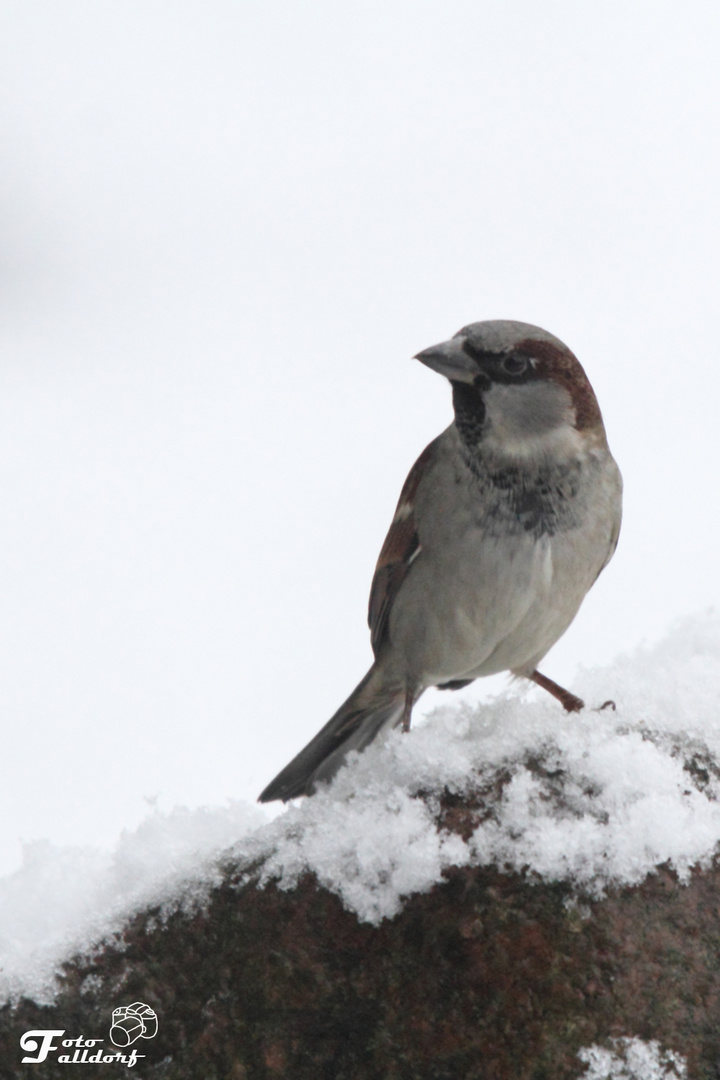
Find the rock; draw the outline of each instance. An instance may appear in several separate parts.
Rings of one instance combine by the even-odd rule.
[[[720,873],[716,867],[695,871],[685,885],[665,866],[636,886],[610,890],[600,900],[579,896],[569,883],[546,883],[531,874],[484,866],[453,867],[431,891],[410,897],[398,915],[375,926],[362,922],[309,873],[288,891],[247,878],[247,867],[230,863],[202,909],[142,912],[91,957],[79,957],[64,966],[59,995],[51,1007],[23,999],[0,1016],[0,1076],[40,1079],[68,1075],[54,1053],[33,1067],[21,1064],[20,1036],[30,1030],[63,1030],[66,1038],[102,1038],[108,1051],[112,1011],[120,1006],[142,1001],[158,1014],[158,1035],[135,1042],[142,1080],[322,1080],[566,1080],[585,1074],[579,1050],[625,1036],[656,1042],[686,1058],[689,1080],[716,1080],[720,1072]],[[442,806],[443,826],[466,834],[483,810],[476,802],[447,796]]]

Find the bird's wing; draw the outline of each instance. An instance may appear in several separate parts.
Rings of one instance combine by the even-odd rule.
[[[386,635],[392,605],[413,561],[417,558],[421,550],[415,516],[415,496],[418,488],[436,456],[436,439],[427,446],[411,469],[403,486],[394,517],[380,553],[371,586],[368,615],[373,652],[377,655]]]
[[[613,509],[611,510],[612,518],[611,531],[608,544],[607,554],[593,581],[594,583],[611,560],[617,548],[622,520],[622,502],[623,484],[622,477],[616,463],[610,458],[611,471],[614,471],[615,489],[615,501]]]

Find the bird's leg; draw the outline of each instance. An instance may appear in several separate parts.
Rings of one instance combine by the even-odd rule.
[[[566,711],[571,712],[578,712],[584,708],[584,702],[579,698],[536,670],[535,670],[527,676],[527,677],[555,697],[562,704]]]
[[[402,732],[406,733],[410,731],[411,723],[411,716],[413,707],[415,700],[415,694],[413,690],[409,688],[406,688],[404,706],[402,716]]]

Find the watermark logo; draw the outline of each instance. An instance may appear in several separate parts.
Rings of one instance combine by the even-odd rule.
[[[156,1013],[147,1005],[142,1002],[136,1002],[128,1006],[120,1007],[114,1010],[112,1016],[112,1025],[110,1029],[110,1038],[115,1046],[126,1046],[130,1045],[140,1038],[149,1039],[154,1037],[158,1030],[158,1019]]]
[[[21,1060],[21,1064],[38,1064],[52,1057],[59,1064],[100,1064],[121,1063],[130,1068],[147,1055],[139,1053],[134,1047],[127,1053],[102,1046],[105,1040],[101,1038],[87,1038],[83,1035],[72,1038],[66,1037],[66,1031],[60,1029],[27,1031],[20,1037],[20,1048],[27,1053]],[[147,1005],[142,1002],[136,1002],[130,1005],[113,1009],[110,1038],[115,1047],[128,1047],[139,1039],[152,1039],[158,1032],[158,1019],[156,1013]]]
[[[51,1051],[56,1052],[60,1047],[53,1044],[53,1040],[66,1034],[64,1030],[32,1030],[24,1033],[20,1039],[20,1046],[24,1050],[37,1055],[22,1057],[22,1064],[43,1062]]]

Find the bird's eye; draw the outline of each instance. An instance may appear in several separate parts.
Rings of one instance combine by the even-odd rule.
[[[527,358],[518,354],[512,354],[503,358],[501,365],[504,372],[509,375],[514,376],[518,376],[522,374],[526,371],[528,364]]]

